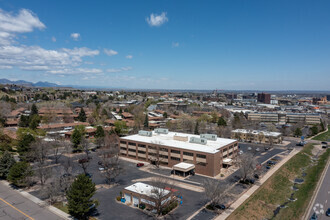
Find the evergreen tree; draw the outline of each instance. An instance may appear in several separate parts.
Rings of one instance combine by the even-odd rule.
[[[321,128],[321,131],[325,131],[325,127],[323,122],[322,119],[320,124]]]
[[[16,186],[21,187],[27,186],[28,184],[28,180],[27,182],[28,177],[32,176],[33,173],[30,167],[29,163],[25,162],[18,162],[14,164],[9,171],[7,178],[10,182]]]
[[[195,127],[194,134],[198,135],[199,133],[199,125],[198,120],[195,125]]]
[[[70,214],[75,218],[85,220],[83,219],[88,219],[88,215],[92,206],[97,203],[96,201],[92,200],[92,198],[95,193],[96,189],[95,185],[90,178],[83,174],[79,174],[68,190],[66,195],[68,202],[68,209]]]
[[[167,112],[164,112],[163,114],[163,118],[167,118],[168,116]]]
[[[11,168],[16,162],[13,156],[7,151],[5,151],[0,160],[0,177],[6,179],[8,175],[9,171]]]
[[[20,118],[18,126],[21,127],[29,127],[29,124],[30,120],[29,116],[21,115]]]
[[[227,124],[224,118],[223,117],[219,117],[218,122],[217,121],[218,126],[227,126]]]
[[[313,127],[311,129],[312,135],[316,135],[318,133],[318,129],[317,125],[313,125]]]
[[[95,134],[95,138],[103,138],[105,135],[104,128],[103,130],[102,126],[97,126],[97,128]]]
[[[145,129],[146,128],[149,128],[148,113],[147,112],[146,114],[144,124]]]
[[[20,139],[17,146],[17,150],[19,154],[21,159],[24,160],[25,160],[26,153],[30,151],[30,147],[31,143],[35,141],[35,140],[34,136],[28,133],[25,133]]]
[[[302,136],[302,130],[300,128],[296,128],[294,134],[294,135],[298,137]]]
[[[38,115],[38,109],[36,105],[34,103],[31,108],[31,114],[29,114],[33,116],[34,115]]]
[[[78,126],[76,126],[73,132],[71,137],[71,141],[73,145],[74,150],[78,150],[80,144],[83,136],[83,131],[80,130]]]
[[[31,115],[30,117],[29,128],[31,128],[33,130],[37,129],[37,128],[39,125],[40,121],[40,117],[37,115]]]
[[[83,108],[82,109],[81,107],[80,112],[78,116],[78,120],[82,122],[86,122],[87,116],[86,118],[86,114]]]

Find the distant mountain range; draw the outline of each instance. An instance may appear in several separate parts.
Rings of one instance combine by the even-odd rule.
[[[4,79],[0,79],[0,84],[12,84],[25,86],[38,87],[61,87],[61,86],[57,84],[44,81],[45,82],[40,81],[36,83],[34,83],[22,80],[13,81],[3,78]]]

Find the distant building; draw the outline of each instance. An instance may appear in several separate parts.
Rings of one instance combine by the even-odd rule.
[[[231,138],[240,140],[241,141],[253,142],[264,143],[271,143],[277,144],[282,143],[282,134],[278,132],[272,132],[264,131],[252,130],[240,129],[236,129],[231,132]]]
[[[259,102],[267,104],[270,104],[271,100],[270,102],[271,98],[271,95],[267,93],[258,93],[257,99],[258,101]]]
[[[320,114],[312,113],[292,113],[280,112],[282,113],[274,112],[251,112],[249,113],[248,114],[248,120],[262,122],[269,123],[273,123],[286,124],[286,123],[290,124],[301,123],[309,125],[319,124],[321,118]]]

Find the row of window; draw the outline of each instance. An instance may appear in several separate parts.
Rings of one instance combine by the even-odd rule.
[[[188,156],[194,157],[194,153],[188,152],[183,151],[183,155]],[[181,151],[177,150],[171,149],[170,153],[181,154]],[[196,154],[196,157],[206,159],[206,155],[202,154]],[[158,148],[154,146],[148,146],[148,148],[152,150],[156,150]],[[168,149],[166,148],[160,148],[159,150],[164,152],[168,152]],[[142,148],[146,148],[146,145],[142,144],[138,144],[138,147]],[[128,142],[128,145],[132,146],[136,146],[136,144],[134,143]],[[126,144],[126,142],[124,141],[119,142],[122,144]],[[146,153],[143,151],[139,151],[139,153]],[[126,150],[125,148],[121,147],[121,149]],[[133,151],[132,152],[135,150],[130,149],[129,151]],[[225,151],[228,149],[223,150]],[[150,155],[152,154],[150,153],[149,153]],[[174,158],[176,158],[175,156]]]

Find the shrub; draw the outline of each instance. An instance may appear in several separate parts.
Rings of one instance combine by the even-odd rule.
[[[145,204],[140,204],[139,207],[140,209],[144,210],[146,208]]]
[[[178,203],[176,200],[172,202],[162,210],[162,215],[166,215],[167,214],[172,210],[177,207]]]
[[[213,205],[210,204],[206,206],[206,209],[213,210],[215,210]]]
[[[117,201],[121,201],[121,196],[117,196],[116,199]]]

